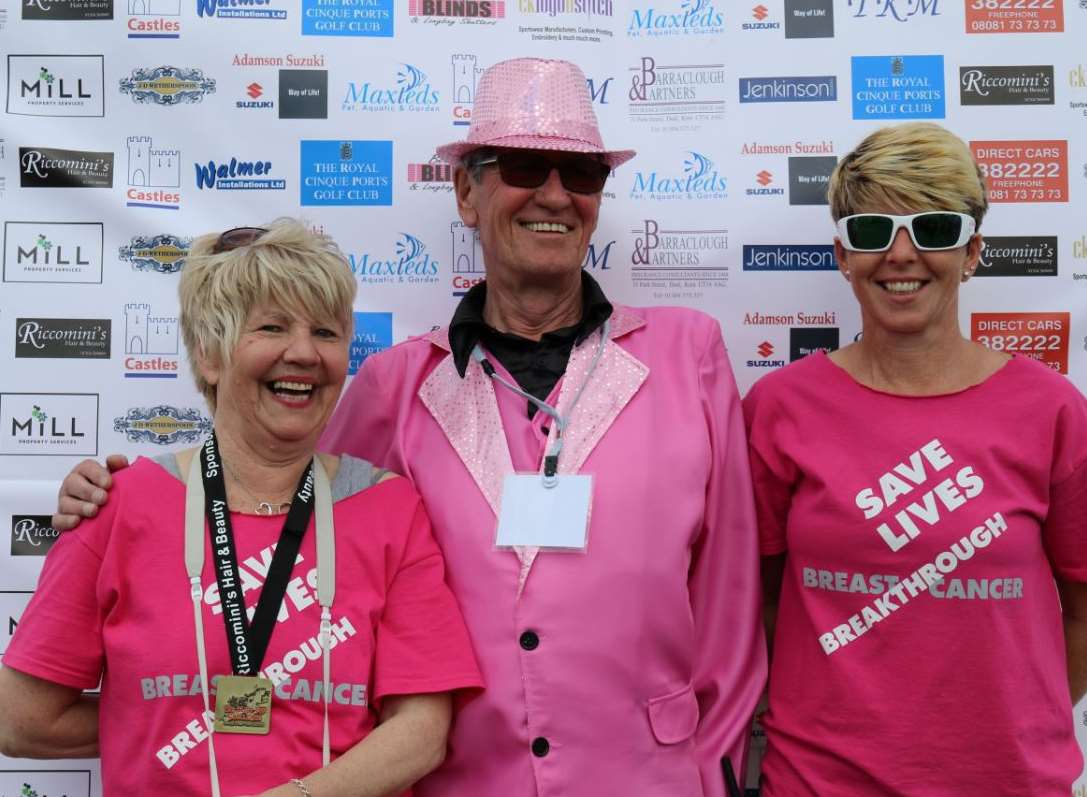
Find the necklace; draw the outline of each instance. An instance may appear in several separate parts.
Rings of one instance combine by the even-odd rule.
[[[259,499],[252,493],[231,466],[223,459],[223,464],[227,473],[249,498],[255,507],[256,514],[261,515],[274,515],[286,513],[290,506],[290,502],[278,502]]]

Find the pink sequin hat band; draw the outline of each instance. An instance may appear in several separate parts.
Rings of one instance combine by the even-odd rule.
[[[498,63],[483,72],[478,81],[467,139],[437,147],[437,154],[443,161],[456,165],[467,152],[483,147],[502,147],[602,154],[613,169],[635,156],[635,150],[605,150],[584,74],[576,65],[566,61],[529,58],[519,58]]]

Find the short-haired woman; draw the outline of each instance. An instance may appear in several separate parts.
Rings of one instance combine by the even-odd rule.
[[[443,760],[453,690],[478,688],[481,681],[459,609],[444,582],[444,564],[419,497],[409,483],[357,459],[317,454],[314,447],[339,397],[347,371],[355,280],[335,244],[296,221],[282,219],[266,228],[240,228],[197,240],[180,281],[180,322],[197,384],[214,413],[214,432],[200,448],[137,463],[117,474],[108,507],[56,543],[0,670],[0,743],[8,756],[65,757],[101,754],[104,794],[372,797],[399,794]],[[101,683],[101,701],[82,694]]]
[[[864,333],[859,341],[828,355],[814,354],[760,380],[745,399],[769,619],[773,641],[762,792],[768,797],[1067,797],[1084,764],[1073,731],[1072,705],[1087,689],[1087,552],[1082,518],[1087,507],[1087,404],[1074,385],[1042,363],[1014,352],[1026,333],[1011,332],[990,349],[964,338],[959,329],[958,292],[974,273],[983,243],[977,230],[988,207],[983,179],[964,142],[936,124],[916,123],[876,130],[841,160],[829,183],[838,264],[860,305]]]

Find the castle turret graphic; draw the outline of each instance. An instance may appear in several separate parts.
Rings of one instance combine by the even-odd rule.
[[[452,58],[453,76],[453,102],[459,104],[468,104],[473,103],[476,85],[476,79],[482,70],[477,67],[477,56],[468,54],[453,54]]]
[[[453,273],[472,274],[485,274],[478,233],[474,228],[466,227],[462,222],[452,222],[451,227],[453,242],[452,247]]]
[[[152,138],[144,136],[134,136],[127,139],[128,151],[128,184],[132,186],[151,187],[180,187],[180,150],[152,149]]]
[[[128,9],[129,15],[180,16],[180,0],[129,0]]]
[[[127,354],[178,354],[178,317],[152,316],[150,303],[131,303],[125,305],[125,348]]]

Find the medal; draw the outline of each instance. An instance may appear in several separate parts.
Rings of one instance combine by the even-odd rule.
[[[216,689],[214,730],[221,733],[268,734],[270,730],[272,687],[271,681],[262,677],[238,676],[223,676],[218,679]]]

